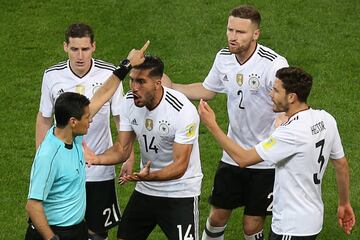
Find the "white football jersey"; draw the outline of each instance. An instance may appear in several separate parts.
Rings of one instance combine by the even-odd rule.
[[[288,66],[287,60],[270,49],[259,44],[258,43],[256,49],[250,58],[245,63],[240,64],[235,55],[230,52],[227,48],[220,50],[217,54],[213,65],[203,84],[205,88],[214,92],[223,93],[227,94],[227,106],[229,121],[228,132],[228,136],[245,148],[251,148],[261,141],[267,138],[274,130],[274,122],[276,115],[272,109],[272,102],[269,94],[272,88],[277,70]],[[222,161],[232,165],[237,165],[224,150],[223,152]],[[271,168],[265,161],[260,163],[249,168],[262,168],[260,169]]]
[[[60,94],[64,92],[76,92],[84,95],[91,100],[95,92],[111,75],[115,68],[112,64],[96,59],[92,59],[92,66],[87,74],[81,78],[73,73],[69,65],[69,60],[65,61],[53,66],[46,70],[43,76],[40,105],[39,111],[41,112],[44,117],[53,117],[55,101]],[[100,154],[112,146],[112,138],[110,128],[110,108],[113,116],[119,115],[120,111],[120,106],[123,100],[123,88],[121,83],[119,87],[110,101],[105,104],[93,118],[93,122],[91,123],[87,134],[84,138],[88,145],[96,154]],[[86,168],[86,181],[104,181],[113,179],[115,176],[114,166],[91,166],[90,168]]]
[[[198,141],[199,118],[196,107],[181,93],[163,86],[164,91],[162,98],[158,106],[154,109],[150,111],[145,107],[140,108],[135,105],[133,99],[133,95],[131,91],[125,95],[125,102],[124,106],[121,110],[120,131],[133,131],[136,135],[140,147],[141,157],[141,169],[148,160],[152,160],[151,171],[156,171],[165,167],[173,162],[173,143],[186,144],[191,144],[193,145],[187,170],[183,176],[177,179],[166,181],[145,181],[137,182],[136,190],[147,195],[177,198],[192,197],[200,195],[202,177]]]
[[[291,117],[287,123],[277,128],[269,138],[258,144],[255,148],[257,152],[263,160],[275,166],[275,179],[273,195],[273,208],[272,229],[276,234],[283,235],[295,235],[300,236],[317,234],[321,231],[323,220],[323,204],[321,194],[321,183],[329,158],[337,160],[344,157],[344,153],[335,119],[328,113],[322,110],[317,110],[309,109],[304,111],[299,112]]]

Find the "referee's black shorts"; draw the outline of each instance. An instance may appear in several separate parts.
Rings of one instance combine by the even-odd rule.
[[[54,226],[50,226],[50,227],[55,234],[58,235],[61,240],[88,240],[88,231],[86,225],[84,221],[80,223],[75,225],[64,227]],[[29,221],[29,225],[26,232],[25,239],[26,240],[43,240],[42,236],[40,234],[35,228],[33,224]]]

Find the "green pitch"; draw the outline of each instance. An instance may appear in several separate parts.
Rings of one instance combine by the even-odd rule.
[[[42,76],[44,69],[66,58],[62,48],[63,34],[69,24],[76,21],[82,21],[91,25],[95,31],[97,46],[95,57],[115,63],[126,57],[129,49],[141,47],[146,40],[152,41],[148,52],[159,56],[164,60],[166,73],[176,82],[187,83],[203,80],[211,66],[216,52],[221,48],[226,46],[225,32],[228,12],[231,8],[245,2],[241,1],[158,0],[142,1],[118,1],[114,0],[92,1],[57,1],[51,0],[7,1],[1,0],[0,18],[1,120],[0,129],[1,135],[0,186],[0,239],[13,240],[23,239],[27,224],[27,217],[24,209],[27,197],[30,171],[35,151],[35,120],[38,109]],[[289,64],[302,67],[314,76],[314,88],[309,100],[311,106],[325,109],[336,117],[351,170],[351,198],[354,210],[359,215],[360,201],[360,153],[359,146],[360,132],[357,127],[359,118],[360,66],[359,21],[360,3],[356,0],[339,1],[331,0],[311,0],[267,1],[254,0],[248,3],[256,5],[262,15],[262,32],[259,42],[273,49],[288,59]],[[212,185],[214,173],[222,151],[202,125],[200,132],[200,143],[202,163],[204,175],[200,208],[200,229],[202,232],[209,210],[207,201]],[[329,166],[323,182],[323,195],[325,206],[325,218],[323,230],[318,239],[360,239],[359,226],[349,238],[337,226],[337,190],[333,168]],[[225,234],[226,239],[242,239],[241,222],[241,208],[233,213]],[[224,96],[219,95],[210,103],[215,109],[222,127],[226,130],[227,122]],[[120,207],[124,208],[134,185],[129,184],[124,187],[117,186]],[[158,228],[148,239],[167,239]],[[116,231],[112,229],[109,239],[115,239]],[[270,218],[265,229],[267,237]]]

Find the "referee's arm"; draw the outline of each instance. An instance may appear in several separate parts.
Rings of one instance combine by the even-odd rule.
[[[26,206],[26,210],[30,218],[32,223],[37,231],[38,232],[39,232],[44,239],[51,239],[55,235],[53,231],[51,229],[49,225],[43,208],[42,201],[37,200],[33,199],[28,199]]]

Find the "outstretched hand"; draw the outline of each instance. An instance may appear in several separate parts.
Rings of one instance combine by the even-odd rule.
[[[338,217],[338,221],[339,225],[344,231],[347,235],[350,235],[351,231],[354,226],[356,221],[355,219],[355,215],[352,208],[350,204],[345,204],[347,205],[342,205],[338,207],[338,214],[337,212]]]
[[[150,171],[151,161],[149,160],[146,164],[141,170],[140,172],[135,172],[130,175],[125,175],[119,178],[119,182],[120,184],[124,184],[129,181],[142,181],[147,180],[147,176],[149,175]]]
[[[140,50],[134,49],[132,49],[129,53],[127,58],[130,62],[131,66],[134,66],[132,67],[142,64],[145,60],[145,52],[147,49],[150,43],[149,39]]]
[[[89,167],[94,164],[96,164],[96,156],[94,152],[88,147],[85,141],[82,142],[82,143],[86,165]]]
[[[213,128],[213,127],[217,126],[216,117],[214,112],[207,102],[202,99],[201,99],[199,104],[198,106],[198,110],[200,117],[202,123],[209,129]]]

